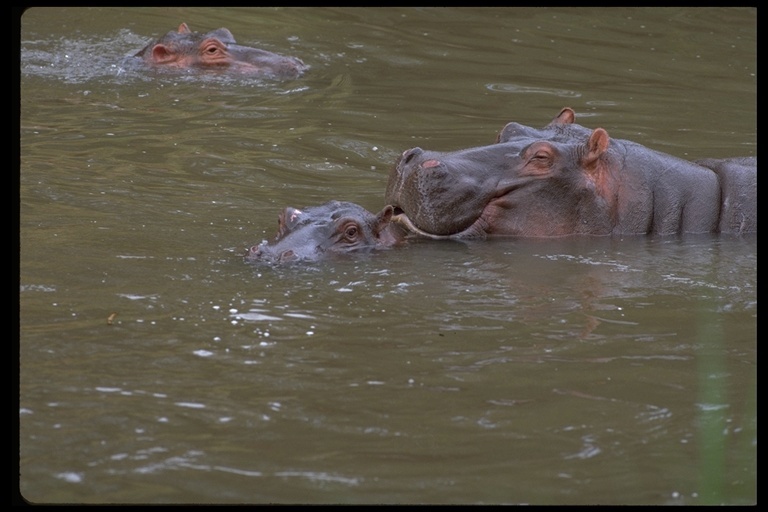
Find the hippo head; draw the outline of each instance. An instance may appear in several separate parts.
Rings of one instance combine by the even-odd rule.
[[[521,150],[538,140],[568,141],[585,134],[585,128],[575,124],[575,112],[566,106],[544,128],[538,129],[515,122],[508,123],[497,135],[495,145],[448,153],[425,151],[420,148],[412,148],[402,154],[391,173],[386,192],[387,201],[396,207],[395,221],[411,232],[432,238],[464,238],[483,237],[493,231],[500,231],[492,222],[495,200],[505,195],[503,181],[513,177]]]
[[[403,153],[390,173],[385,196],[385,201],[395,207],[395,221],[414,233],[432,238],[474,238],[497,234],[520,236],[548,237],[575,234],[610,234],[610,192],[606,186],[611,180],[606,164],[610,140],[606,132],[599,128],[592,132],[568,123],[555,123],[541,131],[514,124],[507,125],[496,144],[452,152],[439,152],[413,148]]]
[[[391,223],[393,212],[392,206],[386,206],[376,215],[358,205],[350,202],[331,201],[320,206],[299,209],[288,207],[279,215],[277,237],[272,241],[259,244],[250,248],[245,255],[246,261],[276,263],[307,260],[314,261],[331,255],[380,249],[390,247],[401,242],[405,234],[401,229]]]
[[[299,59],[280,55],[260,49],[237,45],[231,32],[224,27],[206,33],[192,32],[186,23],[181,23],[177,30],[169,32],[156,41],[149,44],[135,55],[150,64],[163,67],[186,69],[193,68],[224,69],[247,74],[260,74],[287,77],[297,77],[307,68]]]

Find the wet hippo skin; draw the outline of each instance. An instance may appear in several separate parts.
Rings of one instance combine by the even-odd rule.
[[[354,203],[339,201],[331,201],[322,205],[298,209],[290,207],[284,209],[278,218],[278,231],[274,240],[253,246],[246,252],[245,261],[256,262],[281,263],[295,261],[315,261],[336,255],[385,249],[397,245],[403,241],[407,232],[391,222],[393,213],[392,206],[385,206],[377,215]]]
[[[150,43],[134,55],[148,64],[155,66],[184,69],[196,68],[205,69],[217,69],[252,75],[265,75],[283,78],[295,78],[302,74],[307,68],[301,60],[293,57],[279,55],[265,50],[238,45],[229,29],[221,28],[206,33],[192,32],[185,23],[181,23],[177,30],[169,32],[157,40]]]
[[[612,139],[604,128],[590,129],[576,124],[574,110],[566,107],[542,130],[511,122],[499,133],[495,144],[450,152],[439,152],[413,148],[402,153],[390,174],[384,201],[395,208],[395,221],[414,233],[433,238],[479,238],[495,235],[530,237],[553,237],[575,235],[625,235],[693,233],[718,233],[739,234],[757,231],[756,185],[757,157],[744,157],[687,161],[626,140]]]

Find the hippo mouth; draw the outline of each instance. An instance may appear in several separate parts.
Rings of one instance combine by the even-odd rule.
[[[410,218],[399,208],[395,208],[395,212],[392,218],[392,221],[404,228],[409,232],[432,239],[449,239],[453,237],[453,235],[440,235],[429,233],[416,226]]]
[[[485,238],[487,225],[484,219],[488,212],[489,203],[494,199],[494,177],[482,173],[478,176],[470,172],[474,164],[469,158],[442,157],[440,153],[423,151],[419,148],[414,148],[403,153],[390,174],[384,199],[394,208],[392,221],[408,232],[423,237],[439,240],[452,239]]]
[[[443,235],[431,233],[417,226],[403,210],[399,207],[395,206],[392,221],[413,234],[432,239],[439,240],[457,239],[480,238],[486,237],[482,230],[477,226],[477,221],[462,231],[446,235]]]

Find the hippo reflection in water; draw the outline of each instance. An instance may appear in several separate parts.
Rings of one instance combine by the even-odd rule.
[[[206,33],[192,32],[185,23],[181,23],[177,31],[172,31],[149,44],[135,55],[149,64],[158,66],[185,69],[193,68],[224,69],[240,73],[270,76],[281,78],[296,78],[307,68],[303,62],[297,58],[280,55],[267,51],[236,44],[234,37],[228,29],[222,28]]]
[[[407,233],[400,227],[392,223],[393,207],[385,206],[379,213],[374,214],[354,203],[337,201],[331,201],[322,205],[300,209],[288,207],[278,216],[278,234],[273,242],[264,242],[249,249],[245,256],[246,261],[257,262],[280,263],[305,260],[315,261],[334,255],[377,250],[392,247],[402,242]]]
[[[566,107],[542,130],[515,123],[507,124],[492,145],[450,152],[429,151],[415,148],[404,151],[391,172],[385,194],[385,202],[395,207],[395,220],[412,232],[432,238],[481,238],[491,235],[510,235],[524,237],[552,237],[572,235],[620,235],[696,233],[718,233],[737,234],[757,232],[756,180],[757,159],[753,157],[688,161],[624,140],[612,139],[602,127],[592,130],[576,124],[574,110]]]

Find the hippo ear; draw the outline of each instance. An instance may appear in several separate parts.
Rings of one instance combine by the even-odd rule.
[[[516,122],[508,122],[496,136],[496,143],[505,143],[523,137],[531,137],[532,129]]]
[[[511,137],[508,132],[510,131],[509,128],[516,126],[516,123],[509,123],[503,127],[501,131],[497,134],[496,138],[495,143],[500,143],[510,141]]]
[[[387,204],[376,216],[374,229],[377,235],[391,223],[394,212],[393,206]]]
[[[182,22],[179,26],[178,29],[178,33],[191,33],[191,31],[186,23]]]
[[[152,61],[159,64],[166,63],[173,61],[176,58],[174,53],[166,46],[162,44],[156,44],[152,49]]]
[[[590,170],[594,170],[600,158],[608,149],[610,142],[610,138],[607,132],[601,128],[596,128],[590,136],[586,146],[586,150],[582,159],[582,164],[585,169]]]
[[[556,117],[551,121],[547,127],[560,124],[573,124],[575,121],[575,114],[574,110],[569,107],[564,107]]]
[[[236,44],[233,34],[227,29],[222,27],[222,28],[217,29],[206,34],[207,37],[214,37],[218,39],[223,43],[228,44]]]

